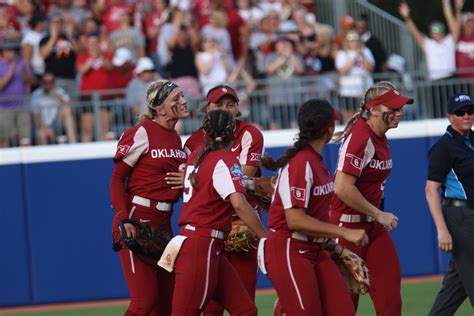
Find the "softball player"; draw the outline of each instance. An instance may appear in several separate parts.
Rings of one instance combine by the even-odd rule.
[[[400,94],[390,82],[379,82],[370,87],[365,93],[360,109],[349,121],[344,130],[336,136],[336,140],[345,139],[339,151],[338,163],[334,183],[335,192],[331,205],[331,222],[342,227],[364,229],[369,237],[369,244],[363,247],[357,246],[343,240],[339,243],[364,258],[369,269],[371,281],[370,295],[374,303],[377,315],[388,315],[393,316],[401,314],[401,305],[400,286],[401,280],[399,259],[393,241],[388,232],[396,228],[398,224],[398,217],[391,213],[380,210],[380,205],[383,194],[383,188],[392,168],[392,160],[388,141],[385,135],[388,130],[397,127],[402,115],[402,109],[405,104],[412,104],[413,100]],[[358,295],[354,295],[353,299],[356,310],[358,303]]]
[[[124,132],[118,143],[117,151],[114,158],[115,165],[110,182],[110,191],[112,204],[115,214],[112,227],[114,241],[119,242],[120,238],[119,222],[128,218],[133,218],[152,226],[161,226],[171,233],[171,225],[170,220],[173,209],[173,203],[179,198],[181,191],[174,189],[165,182],[166,173],[170,171],[178,171],[180,165],[185,164],[187,156],[182,149],[181,139],[174,128],[179,119],[188,117],[187,102],[180,88],[174,83],[164,80],[151,83],[147,91],[147,102],[148,112],[142,115],[140,123]],[[121,262],[130,294],[131,301],[125,315],[170,315],[173,283],[173,276],[157,266],[147,265],[124,246],[119,252]],[[136,236],[135,227],[128,223],[124,225],[128,236]]]
[[[235,270],[223,254],[225,237],[231,229],[232,214],[234,210],[239,216],[260,238],[265,236],[265,231],[253,208],[249,205],[245,197],[245,190],[242,171],[239,163],[231,149],[235,124],[232,114],[226,111],[216,110],[206,114],[203,126],[206,136],[205,148],[192,153],[187,162],[183,194],[183,205],[178,223],[181,228],[180,234],[187,237],[178,253],[175,266],[175,276],[176,280],[173,301],[172,315],[179,316],[199,315],[212,298],[233,315],[257,315],[256,307]]]
[[[260,174],[259,168],[264,148],[264,142],[262,133],[256,127],[241,120],[236,120],[236,126],[233,144],[230,150],[238,160],[242,167],[244,175],[253,177]],[[258,275],[257,272],[257,252],[256,247],[252,247],[249,252],[225,252],[225,255],[237,272],[242,280],[250,296],[254,301]],[[221,109],[229,112],[235,117],[240,116],[238,105],[239,99],[234,89],[225,85],[218,85],[209,91],[207,97],[207,103],[203,110],[205,112]],[[202,146],[204,142],[205,136],[202,128],[191,135],[185,144],[184,150],[189,154]],[[223,314],[223,309],[214,302],[211,302],[206,309],[205,316],[218,316]],[[249,202],[257,211],[259,208],[256,202],[249,198]]]
[[[265,267],[278,295],[282,311],[288,315],[356,315],[347,287],[339,270],[322,244],[329,237],[342,237],[359,245],[364,245],[369,241],[363,229],[354,230],[340,227],[328,223],[330,202],[333,194],[333,182],[322,158],[323,147],[331,138],[334,132],[336,113],[327,100],[315,99],[302,104],[298,114],[299,134],[294,146],[286,150],[285,155],[276,161],[270,158],[264,158],[262,165],[273,170],[281,167],[269,215],[268,224],[270,231],[264,245],[264,257]]]

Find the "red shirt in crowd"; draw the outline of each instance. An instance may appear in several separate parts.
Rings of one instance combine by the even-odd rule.
[[[231,203],[228,198],[230,194],[237,192],[246,193],[242,176],[243,174],[241,167],[234,154],[230,150],[220,149],[209,153],[194,172],[195,187],[191,183],[190,177],[194,169],[194,164],[200,151],[193,152],[190,156],[187,163],[183,195],[183,204],[178,222],[180,226],[188,224],[201,228],[208,228],[215,229],[227,232],[231,231],[231,216],[234,211]]]
[[[322,221],[328,222],[330,205],[334,189],[334,184],[320,154],[315,151],[312,147],[308,145],[294,156],[288,163],[279,173],[274,199],[269,212],[268,223],[268,227],[275,230],[284,231],[291,231],[287,225],[285,214],[286,210],[292,208],[298,208],[305,209],[307,214]]]
[[[133,6],[128,3],[124,1],[119,2],[115,1],[106,0],[106,6],[105,10],[102,15],[104,25],[105,25],[109,34],[118,29],[120,24],[119,24],[120,16],[124,13],[128,13],[133,16],[134,11]]]
[[[109,89],[110,81],[110,70],[107,70],[104,66],[104,59],[111,61],[112,57],[110,53],[103,53],[103,56],[98,57],[95,61],[93,67],[87,72],[82,75],[81,80],[80,90],[82,91],[105,90]],[[84,52],[79,55],[77,59],[77,68],[81,67],[85,63],[91,58],[90,54],[88,52]]]
[[[468,36],[463,32],[462,32],[458,42],[456,44],[456,64],[457,68],[462,72],[458,73],[460,78],[474,78],[474,71],[464,72],[462,70],[467,68],[474,69],[474,34]]]
[[[339,152],[337,171],[346,173],[357,177],[355,185],[362,195],[374,206],[379,207],[382,198],[384,185],[392,169],[392,159],[387,139],[385,135],[381,137],[377,135],[367,124],[364,119],[360,118],[354,124],[344,141]],[[339,219],[341,214],[361,214],[345,204],[334,194],[331,205],[331,217]]]

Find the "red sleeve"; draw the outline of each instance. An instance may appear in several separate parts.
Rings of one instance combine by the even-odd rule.
[[[241,141],[242,150],[239,156],[239,160],[241,165],[246,165],[256,167],[260,167],[261,163],[261,158],[263,153],[264,145],[264,139],[262,133],[256,128],[252,126],[245,131]]]
[[[375,151],[374,146],[369,136],[364,136],[363,133],[356,133],[358,134],[351,133],[346,139],[340,149],[337,170],[353,175],[359,178],[364,168],[370,161],[374,155]]]
[[[132,167],[121,161],[115,163],[113,172],[110,181],[110,196],[112,204],[112,207],[116,215],[115,215],[119,221],[126,219],[128,216],[128,210],[126,204],[126,200],[125,181],[131,173]]]
[[[308,207],[309,199],[311,195],[311,188],[313,184],[313,174],[309,162],[305,159],[300,159],[300,157],[294,157],[282,170],[279,177],[277,190],[281,198],[284,209],[297,208],[307,209]]]

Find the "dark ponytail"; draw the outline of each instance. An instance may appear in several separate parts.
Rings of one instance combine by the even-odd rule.
[[[232,143],[234,138],[235,120],[230,112],[219,110],[214,110],[205,115],[202,127],[206,137],[204,148],[199,154],[194,165],[194,169],[190,179],[194,188],[196,186],[195,179],[195,172],[207,155],[209,153],[216,150],[230,146]]]

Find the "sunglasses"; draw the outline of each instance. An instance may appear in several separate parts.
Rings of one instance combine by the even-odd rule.
[[[459,110],[455,112],[454,111],[454,115],[458,117],[462,117],[465,116],[466,112],[468,115],[472,115],[473,113],[473,109],[462,109],[460,110]]]
[[[300,41],[302,42],[306,41],[310,42],[314,42],[318,39],[317,38],[316,34],[311,34],[313,35],[306,36],[300,35]]]

